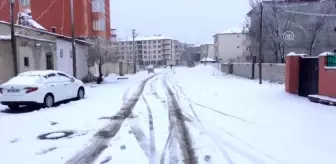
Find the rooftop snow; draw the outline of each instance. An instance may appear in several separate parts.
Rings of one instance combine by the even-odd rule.
[[[218,34],[232,34],[241,33],[245,33],[248,31],[243,29],[243,28],[231,28],[231,29],[217,33]]]
[[[141,41],[156,40],[163,40],[167,39],[169,40],[173,40],[173,38],[164,36],[144,36],[140,37],[136,37],[135,40],[136,41]],[[126,41],[132,41],[132,39],[128,40]],[[123,40],[121,41],[125,41],[127,40]]]
[[[11,36],[9,35],[0,35],[0,40],[10,40],[11,38]]]

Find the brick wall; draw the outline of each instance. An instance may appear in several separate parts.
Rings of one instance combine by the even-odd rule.
[[[262,66],[262,78],[267,81],[279,83],[285,83],[285,64],[271,63],[263,63]],[[248,78],[252,78],[252,64],[250,63],[233,63],[231,67],[232,67],[232,74],[238,76]],[[221,67],[221,71],[226,73],[230,73],[230,64],[224,63]],[[255,64],[254,69],[254,79],[259,78],[259,69],[258,64]]]

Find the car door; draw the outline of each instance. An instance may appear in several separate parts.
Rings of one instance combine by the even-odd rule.
[[[55,73],[51,73],[45,76],[47,77],[46,84],[49,90],[54,96],[55,102],[56,102],[64,100],[64,96],[62,94],[63,91],[62,86],[58,77]]]
[[[63,88],[62,87],[64,99],[69,99],[73,98],[72,93],[73,88],[72,90],[71,78],[66,75],[66,74],[59,72],[57,74],[59,77],[60,82]]]

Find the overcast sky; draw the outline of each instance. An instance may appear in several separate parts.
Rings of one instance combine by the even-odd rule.
[[[217,32],[225,31],[231,28],[241,27],[244,23],[246,14],[249,9],[249,5],[248,0],[110,0],[111,12],[111,22],[112,28],[116,28],[117,30],[118,37],[125,39],[127,35],[130,40],[132,27],[136,29],[140,36],[147,36],[157,34],[173,37],[181,41],[192,43],[213,43],[213,35]]]

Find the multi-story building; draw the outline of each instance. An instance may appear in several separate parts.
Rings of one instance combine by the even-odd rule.
[[[336,39],[335,25],[336,19],[336,0],[283,0],[281,1],[263,1],[263,10],[262,42],[260,40],[260,22],[261,18],[260,9],[260,4],[256,5],[248,14],[250,19],[249,36],[251,43],[251,48],[250,50],[253,56],[259,57],[259,49],[260,43],[262,43],[262,61],[265,62],[285,62],[285,55],[291,52],[304,53],[315,57],[323,52],[332,52],[336,46],[335,38]]]
[[[151,36],[149,37],[137,37],[135,40],[135,50],[137,58],[137,62],[141,65],[147,65],[152,64],[156,65],[171,64],[175,65],[178,64],[179,58],[182,51],[181,43],[180,42],[169,37],[159,36]],[[119,59],[129,61],[133,61],[133,43],[131,39],[129,40],[119,41]]]
[[[16,22],[17,18],[17,13],[22,12],[26,9],[30,9],[33,19],[40,24],[49,31],[55,31],[56,33],[68,36],[71,36],[71,7],[70,0],[15,0],[14,11]],[[81,37],[96,36],[100,37],[109,38],[111,37],[110,24],[110,11],[109,0],[73,0],[74,4],[74,17],[75,37]],[[0,0],[0,20],[10,22],[9,0]]]
[[[221,60],[223,62],[234,62],[232,61],[243,62],[248,57],[250,53],[249,52],[250,41],[248,38],[247,30],[238,28],[239,29],[232,29],[222,32],[218,33],[214,35],[214,51],[215,59]]]

